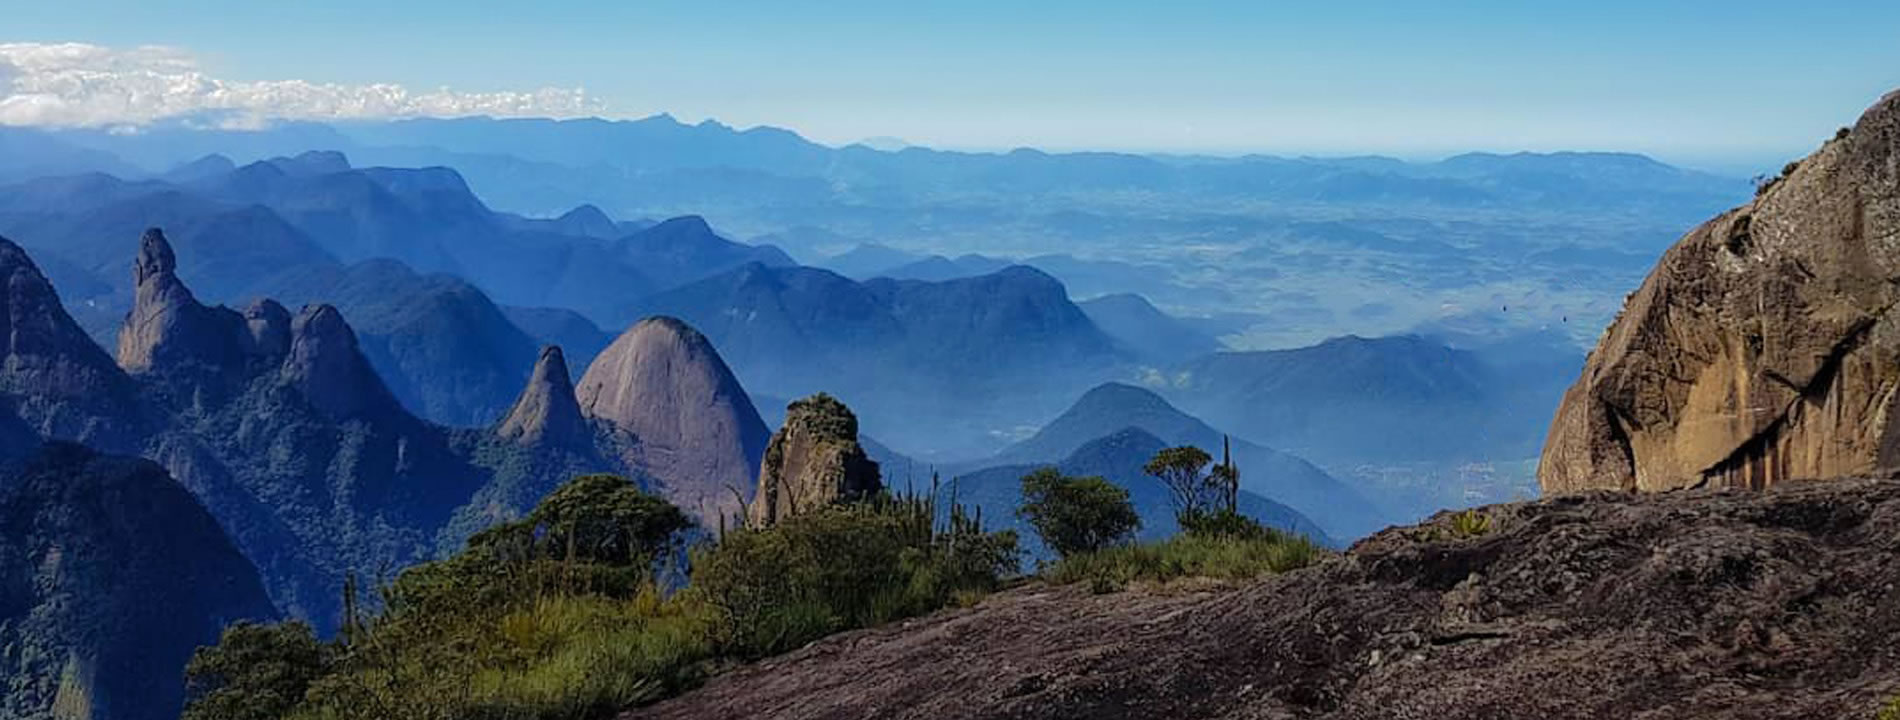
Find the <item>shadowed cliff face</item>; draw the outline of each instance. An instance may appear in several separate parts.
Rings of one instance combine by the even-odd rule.
[[[706,337],[676,319],[658,316],[633,325],[593,361],[576,389],[583,414],[612,424],[635,440],[625,451],[628,464],[651,475],[671,502],[707,520],[743,511],[771,435],[745,392]]]
[[[216,641],[224,624],[243,619],[267,620],[277,617],[254,569],[195,498],[150,461],[99,455],[83,446],[54,443],[23,464],[6,466],[6,487],[0,491],[0,643],[9,649],[4,672],[0,672],[0,716],[16,718],[77,717],[122,720],[170,720],[177,717],[183,698],[182,668],[196,647]]]
[[[1900,95],[1890,95],[1864,114],[1856,126],[1826,144],[1760,193],[1754,201],[1701,225],[1670,249],[1614,321],[1557,411],[1540,463],[1539,481],[1548,493],[1600,488],[1658,490],[1705,484],[1759,488],[1790,479],[1863,474],[1900,465],[1900,431],[1892,420],[1900,392],[1900,284]]]
[[[0,428],[0,449],[23,451],[42,438],[70,440],[117,452],[134,452],[150,429],[149,416],[134,384],[68,315],[50,283],[21,248],[4,238],[0,240],[0,336],[0,402],[18,420]]]

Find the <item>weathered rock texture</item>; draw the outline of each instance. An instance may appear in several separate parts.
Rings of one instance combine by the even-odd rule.
[[[1667,252],[1613,323],[1558,409],[1539,465],[1539,482],[1548,493],[1601,488],[1660,490],[1707,484],[1761,488],[1789,479],[1865,474],[1900,464],[1900,429],[1893,421],[1900,388],[1900,319],[1893,310],[1900,297],[1900,93],[1886,97],[1846,131],[1759,193],[1754,201],[1696,228]]]
[[[705,337],[675,318],[657,317],[640,321],[625,332],[593,361],[576,389],[583,414],[609,422],[629,436],[628,462],[658,480],[661,492],[682,509],[710,519],[745,511],[744,501],[733,496],[750,492],[771,435],[738,381]]]
[[[849,408],[833,397],[823,393],[789,404],[783,426],[773,435],[759,473],[758,489],[749,510],[749,521],[755,525],[770,525],[785,517],[838,502],[863,498],[877,493],[882,487],[879,465],[869,459],[858,441],[858,421]]]
[[[496,434],[503,439],[515,441],[525,445],[534,445],[547,441],[566,442],[572,439],[588,437],[587,422],[582,415],[562,348],[548,345],[542,351],[527,384],[510,410],[497,427]]]
[[[1766,493],[1695,491],[1662,494],[1592,493],[1484,509],[1495,525],[1488,535],[1459,539],[1448,512],[1421,526],[1387,530],[1314,567],[1239,586],[1188,586],[1097,595],[1083,585],[1061,588],[1035,585],[990,597],[975,607],[832,637],[796,652],[715,678],[699,690],[624,717],[654,719],[1118,719],[1496,720],[1502,718],[1690,720],[1870,718],[1900,687],[1900,603],[1891,589],[1900,582],[1900,481],[1795,482]]]

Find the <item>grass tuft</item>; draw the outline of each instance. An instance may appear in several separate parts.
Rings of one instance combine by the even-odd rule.
[[[1180,578],[1198,577],[1225,580],[1242,580],[1294,570],[1317,562],[1327,552],[1305,537],[1273,532],[1254,537],[1182,534],[1161,542],[1111,547],[1062,559],[1044,575],[1046,579],[1057,584],[1088,583],[1092,593],[1114,592],[1136,582],[1163,584]]]

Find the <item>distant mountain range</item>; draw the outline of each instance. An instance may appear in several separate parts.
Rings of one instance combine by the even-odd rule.
[[[1286,201],[1410,203],[1464,206],[1525,202],[1555,208],[1609,200],[1649,209],[1700,203],[1712,184],[1706,176],[1673,168],[1641,156],[1609,153],[1467,154],[1432,163],[1409,163],[1388,158],[1174,157],[1095,152],[1049,153],[1025,149],[1002,153],[947,152],[911,147],[889,152],[860,145],[832,149],[771,126],[739,130],[711,121],[688,125],[662,115],[637,120],[419,119],[337,125],[286,123],[262,132],[205,131],[176,126],[155,128],[134,137],[87,131],[51,133],[13,129],[14,145],[30,143],[56,150],[36,150],[36,167],[105,170],[88,162],[170,168],[220,150],[248,160],[320,149],[345,150],[380,163],[454,166],[470,174],[502,206],[519,207],[565,193],[573,194],[557,206],[572,207],[585,195],[652,196],[662,202],[715,193],[725,202],[753,192],[759,205],[812,195],[836,197],[991,193],[1120,192],[1223,193]],[[512,174],[506,183],[489,175]]]
[[[1548,338],[1521,337],[1512,345],[1460,349],[1420,335],[1379,338],[1342,337],[1310,347],[1280,351],[1216,353],[1173,366],[1158,389],[1194,412],[1260,441],[1324,462],[1397,461],[1436,458],[1492,459],[1526,457],[1538,444],[1565,377],[1581,360],[1581,352],[1565,347],[1533,347]]]
[[[707,334],[750,389],[782,397],[799,397],[823,390],[846,400],[879,438],[902,446],[962,449],[985,447],[998,424],[1033,417],[1095,378],[1112,373],[1129,359],[1068,297],[1061,283],[1035,269],[1016,265],[985,276],[938,282],[878,278],[859,282],[825,270],[802,267],[770,267],[756,263],[643,300],[643,312],[680,317]],[[919,412],[929,412],[937,421],[919,421]]]
[[[1068,409],[1029,438],[1002,451],[989,461],[996,464],[1017,465],[1060,462],[1088,443],[1126,428],[1137,428],[1171,446],[1194,445],[1218,457],[1223,445],[1231,445],[1244,489],[1287,506],[1311,519],[1330,536],[1350,540],[1387,526],[1391,521],[1357,491],[1301,458],[1228,435],[1179,410],[1150,390],[1119,383],[1106,383],[1085,392]],[[1117,476],[1135,478],[1148,458],[1144,457]],[[1144,477],[1143,484],[1156,482]]]

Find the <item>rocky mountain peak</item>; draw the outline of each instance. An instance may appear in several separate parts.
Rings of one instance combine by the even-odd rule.
[[[142,374],[169,360],[181,360],[201,353],[208,348],[224,345],[214,326],[218,324],[177,277],[175,254],[161,229],[151,227],[142,234],[133,267],[134,302],[118,337],[118,362],[129,372]]]
[[[789,404],[784,425],[773,435],[760,470],[758,489],[747,514],[753,525],[769,525],[790,516],[837,502],[867,497],[883,488],[878,464],[868,459],[858,440],[858,420],[849,408],[834,397],[821,393]]]
[[[140,246],[135,262],[134,273],[135,285],[142,286],[147,284],[149,280],[155,280],[161,276],[169,276],[176,272],[176,261],[174,253],[161,228],[149,228],[141,234]]]
[[[290,348],[292,316],[283,305],[267,297],[254,301],[243,313],[250,340],[249,349],[257,355],[278,356],[287,353]]]
[[[37,437],[76,440],[118,452],[134,448],[142,428],[141,409],[134,384],[89,337],[64,309],[54,288],[22,248],[0,237],[0,345],[0,393],[29,431]]]
[[[547,442],[563,443],[586,438],[586,421],[581,413],[562,348],[550,345],[542,350],[527,384],[510,410],[497,427],[496,432],[501,438],[531,445]]]
[[[397,408],[394,400],[358,348],[356,335],[336,308],[327,304],[305,306],[291,323],[289,352],[281,370],[283,380],[298,389],[308,401],[333,418],[344,419]]]
[[[1764,488],[1791,479],[1854,475],[1900,467],[1900,312],[1900,250],[1891,242],[1900,232],[1900,97],[1890,95],[1862,116],[1859,122],[1761,188],[1752,202],[1707,221],[1668,250],[1607,331],[1559,407],[1539,464],[1539,482],[1548,493],[1603,488],[1661,490],[1700,485]]]
[[[709,519],[745,510],[741,501],[733,497],[751,490],[770,435],[739,381],[704,336],[676,318],[658,317],[641,320],[622,334],[592,362],[576,389],[582,414],[606,421],[638,440],[627,461],[655,478],[675,504]]]

